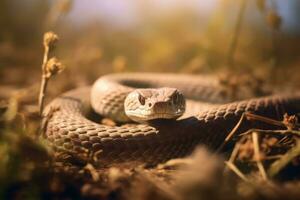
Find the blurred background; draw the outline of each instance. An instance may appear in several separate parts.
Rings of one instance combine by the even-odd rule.
[[[253,73],[274,83],[298,84],[299,77],[300,51],[300,1],[296,0],[198,0],[181,1],[177,0],[117,0],[103,1],[97,0],[91,1],[69,0],[0,0],[0,68],[1,84],[23,87],[32,84],[39,83],[40,70],[43,52],[42,40],[44,32],[52,30],[59,35],[60,40],[53,55],[57,56],[66,66],[65,72],[56,79],[65,80],[59,82],[58,87],[63,90],[80,85],[91,84],[99,75],[111,72],[134,71],[146,71],[192,73],[222,73],[226,71],[237,73]]]
[[[46,102],[50,101],[56,96],[69,89],[91,84],[101,75],[114,72],[137,71],[148,71],[199,74],[215,74],[229,80],[235,80],[233,75],[246,80],[230,85],[223,81],[229,92],[235,90],[245,82],[258,95],[265,85],[276,89],[281,88],[280,93],[292,89],[298,89],[300,85],[300,0],[117,0],[0,0],[0,199],[52,199],[66,199],[76,199],[86,196],[100,195],[102,199],[116,199],[123,192],[130,199],[144,199],[142,194],[152,198],[165,190],[165,184],[161,185],[162,171],[158,170],[159,183],[154,187],[154,181],[145,177],[154,177],[149,172],[137,170],[133,176],[123,172],[113,171],[105,177],[102,172],[97,175],[88,161],[77,161],[72,164],[82,166],[79,171],[72,168],[60,169],[65,167],[51,161],[55,154],[47,148],[44,141],[36,140],[41,133],[42,120],[39,114],[38,99],[41,80],[44,49],[43,44],[44,32],[54,31],[60,38],[55,48],[50,53],[50,58],[55,56],[65,67],[64,71],[50,80],[46,94]],[[285,198],[298,199],[299,181],[292,184],[274,186],[262,180],[259,175],[248,170],[254,163],[252,159],[251,143],[246,142],[243,152],[250,152],[250,162],[243,162],[245,169],[253,174],[259,185],[254,185],[244,182],[228,181],[226,176],[221,175],[217,166],[221,166],[212,155],[201,154],[198,161],[209,164],[194,168],[178,188],[174,187],[168,194],[173,194],[173,190],[183,194],[184,199],[189,196],[195,199],[195,192],[199,190],[200,198],[211,199],[235,196],[239,199],[255,194],[256,199],[262,199],[267,194],[276,199]],[[282,140],[271,140],[275,138],[262,140],[266,152],[270,146],[279,144],[286,145],[283,150],[276,151],[280,154],[294,144],[287,141],[289,137],[285,136]],[[299,161],[290,157],[296,167],[295,171],[289,171],[291,181],[299,178]],[[170,183],[170,176],[166,175],[166,182]],[[128,191],[128,183],[133,180],[134,184],[130,186]],[[139,196],[134,198],[126,193]],[[299,153],[299,144],[295,150]],[[204,170],[209,173],[197,173]],[[239,87],[245,93],[244,87]],[[294,147],[291,154],[295,154]]]

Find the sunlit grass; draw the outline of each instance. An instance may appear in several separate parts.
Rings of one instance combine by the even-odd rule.
[[[143,199],[152,197],[172,199],[178,196],[184,198],[188,197],[221,198],[225,196],[238,199],[243,198],[274,197],[274,193],[299,195],[298,183],[293,184],[289,182],[277,184],[271,182],[267,184],[254,176],[246,177],[245,182],[234,175],[220,173],[225,166],[221,158],[201,149],[192,158],[193,164],[188,160],[181,160],[151,169],[139,168],[135,169],[113,168],[106,171],[94,169],[90,164],[76,160],[70,163],[54,162],[54,154],[41,137],[41,121],[37,99],[40,76],[40,66],[43,53],[42,37],[44,32],[53,29],[60,37],[60,44],[54,52],[67,67],[61,75],[51,79],[48,86],[46,104],[54,97],[69,89],[90,84],[102,74],[127,71],[148,71],[186,73],[215,73],[223,75],[232,74],[244,74],[261,79],[273,87],[280,85],[285,91],[299,86],[299,47],[300,41],[298,37],[289,37],[284,34],[272,35],[272,31],[277,33],[284,21],[274,9],[265,8],[264,1],[257,1],[262,17],[263,29],[244,23],[239,33],[234,36],[233,31],[237,18],[231,21],[224,21],[225,12],[217,9],[214,17],[210,18],[205,27],[196,21],[193,14],[187,12],[171,15],[164,18],[146,19],[144,23],[130,30],[114,30],[105,23],[95,22],[77,29],[63,20],[71,8],[71,1],[55,4],[39,2],[33,10],[32,16],[28,14],[30,24],[20,24],[18,12],[7,13],[8,5],[6,0],[0,3],[0,11],[7,21],[0,16],[0,24],[4,31],[0,30],[0,72],[1,78],[0,131],[0,198],[61,198],[65,197],[74,198],[94,197],[99,198],[114,198]],[[230,45],[233,37],[238,40],[234,52],[234,65],[227,62]],[[177,172],[178,166],[191,171]],[[50,59],[44,61],[44,69]],[[276,37],[276,46],[274,42],[272,37]],[[271,173],[278,172],[276,167]],[[197,163],[206,163],[205,167]],[[185,176],[183,172],[191,172]]]

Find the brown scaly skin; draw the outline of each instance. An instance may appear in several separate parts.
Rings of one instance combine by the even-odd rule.
[[[89,104],[91,91],[90,87],[85,87],[70,91],[53,100],[47,107],[44,114],[48,116],[45,131],[45,137],[58,151],[69,152],[82,156],[84,152],[88,152],[91,157],[96,158],[95,164],[98,166],[104,166],[128,162],[154,164],[166,161],[172,158],[181,157],[190,154],[197,145],[203,144],[212,149],[216,149],[222,142],[238,121],[243,113],[249,112],[276,119],[281,120],[284,113],[292,114],[299,113],[300,109],[300,93],[296,93],[291,95],[271,96],[255,98],[218,105],[204,109],[198,114],[185,119],[176,120],[162,120],[153,122],[149,125],[143,124],[116,126],[109,126],[96,123],[88,119],[84,112]],[[250,128],[271,128],[270,126],[262,123],[245,121],[239,130],[239,133]]]

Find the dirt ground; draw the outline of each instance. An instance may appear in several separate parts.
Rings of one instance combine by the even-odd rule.
[[[237,91],[239,86],[244,85],[255,95],[263,90],[274,90],[280,93],[297,90],[300,85],[300,35],[281,32],[281,19],[279,14],[259,5],[256,9],[262,9],[263,27],[257,27],[245,22],[240,32],[237,26],[239,19],[233,20],[232,26],[220,30],[220,17],[211,22],[208,27],[204,28],[191,22],[194,16],[181,13],[160,19],[146,21],[148,26],[142,25],[132,30],[115,30],[101,22],[92,22],[78,29],[67,23],[64,18],[72,8],[67,6],[73,1],[65,1],[49,4],[39,1],[25,17],[12,14],[10,1],[4,0],[0,5],[0,25],[4,28],[0,30],[0,199],[225,199],[298,199],[300,194],[299,167],[300,144],[299,139],[300,132],[297,116],[282,116],[283,121],[276,121],[284,125],[281,130],[259,131],[250,131],[242,135],[231,138],[231,145],[225,153],[217,154],[200,145],[190,157],[172,160],[154,167],[140,166],[118,166],[102,169],[95,169],[93,165],[87,161],[71,155],[64,160],[56,159],[57,155],[42,137],[38,100],[42,76],[43,58],[45,54],[45,42],[44,33],[51,30],[60,38],[49,44],[50,50],[48,60],[56,56],[55,69],[51,75],[46,92],[46,104],[56,96],[73,88],[92,84],[100,75],[116,72],[168,72],[194,74],[214,74],[225,82],[229,90]],[[55,12],[59,14],[60,18],[52,18]]]

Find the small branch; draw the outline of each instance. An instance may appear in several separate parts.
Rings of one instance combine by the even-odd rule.
[[[49,55],[49,46],[48,45],[44,45],[44,53],[42,67],[43,73],[45,70],[48,59]]]
[[[246,137],[242,137],[235,145],[230,156],[229,161],[228,159],[227,163],[235,164],[234,163],[238,155],[240,148],[242,144],[246,139]],[[225,173],[228,172],[228,168],[229,170],[228,166],[224,171]]]
[[[42,115],[43,110],[44,106],[44,102],[46,91],[46,90],[48,83],[49,78],[45,77],[47,76],[42,75],[41,90],[40,88],[39,97],[39,103],[38,101],[39,109],[39,114]]]
[[[228,162],[233,163],[235,162],[233,161],[235,161],[239,151],[241,144],[241,142],[240,142],[236,143],[236,144],[234,148],[228,161]]]
[[[217,152],[220,152],[228,142],[230,140],[231,140],[234,135],[237,131],[239,127],[240,127],[242,123],[245,118],[245,113],[243,113],[237,124],[235,126],[227,136],[223,142],[217,150]]]
[[[39,108],[39,114],[42,115],[44,104],[45,95],[48,81],[50,77],[48,76],[47,75],[46,65],[47,65],[49,55],[50,47],[54,46],[53,44],[58,40],[58,36],[51,32],[48,32],[44,34],[44,39],[43,44],[44,48],[44,52],[42,66],[42,76],[41,85],[40,89],[38,102]]]
[[[275,155],[271,156],[268,156],[262,159],[263,160],[265,161],[270,160],[274,160],[278,159],[282,157],[282,155]],[[251,162],[251,161],[250,160],[250,162]]]
[[[48,83],[51,77],[61,72],[64,68],[64,66],[59,62],[57,58],[53,57],[54,58],[49,59],[49,55],[50,51],[54,48],[55,45],[58,40],[58,36],[54,33],[52,32],[48,32],[44,34],[43,47],[44,45],[44,53],[42,67],[42,76],[41,85],[40,89],[38,102],[39,108],[39,112],[40,116],[42,116],[44,105],[45,96]]]
[[[286,135],[290,134],[295,136],[300,137],[300,131],[290,130],[270,130],[254,129],[249,129],[249,130],[239,135],[241,136],[249,134],[253,132],[256,132],[260,134],[265,134],[282,135]]]
[[[247,120],[255,120],[263,122],[269,124],[282,127],[288,128],[287,125],[288,124],[283,122],[285,121],[280,121],[254,114],[247,112],[245,113],[243,113],[237,124],[235,126],[227,136],[216,152],[220,152],[224,147],[232,138],[236,133],[238,129],[241,125],[243,121],[246,117]],[[268,134],[292,134],[298,136],[300,136],[300,131],[292,130],[293,129],[283,130],[269,130],[255,129],[251,129],[239,135],[243,135],[251,133],[254,131],[256,132]],[[296,121],[294,125],[298,127],[299,125]]]
[[[234,164],[234,163],[239,152],[239,151],[242,141],[240,141],[236,143],[233,150],[232,151],[232,152],[228,161],[227,162],[227,163],[231,163]],[[228,168],[229,170],[228,166],[224,171],[225,173],[228,172]],[[243,140],[243,139],[244,138],[240,139]]]
[[[48,61],[49,51],[49,45],[45,45],[45,41],[44,44],[44,53],[42,67],[42,75],[41,86],[39,94],[39,98],[38,103],[39,107],[39,111],[40,117],[42,114],[44,105],[44,101],[47,85],[49,79],[46,75],[46,66]]]
[[[286,127],[284,123],[280,121],[276,120],[266,117],[265,117],[258,115],[250,113],[246,113],[246,116],[248,120],[255,120],[263,122],[269,124],[277,126]]]
[[[298,139],[295,147],[293,148],[285,154],[278,160],[273,163],[272,164],[269,169],[268,171],[268,175],[271,177],[273,177],[279,173],[282,169],[296,157],[300,155],[300,143],[299,139]]]
[[[226,162],[225,160],[225,163],[229,169],[230,169],[239,177],[246,182],[250,182],[248,178],[247,180],[247,178],[234,164],[230,162]]]
[[[260,158],[260,154],[258,134],[257,132],[252,132],[252,136],[254,152],[254,157],[257,164],[257,166],[262,176],[263,180],[267,180],[267,175],[263,165]]]

